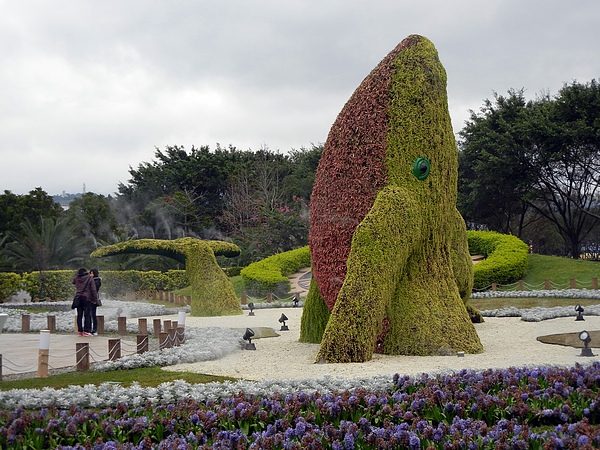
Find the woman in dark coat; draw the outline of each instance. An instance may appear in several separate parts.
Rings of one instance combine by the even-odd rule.
[[[99,291],[102,284],[102,280],[100,276],[99,277],[99,272],[97,268],[90,269],[90,275],[94,282],[96,288],[97,296],[97,302],[92,302],[90,311],[91,313],[91,332],[93,335],[97,335],[97,329],[98,331],[97,322],[97,307],[102,305],[101,304]]]
[[[97,293],[94,281],[85,268],[79,269],[72,282],[76,287],[76,296],[80,297],[80,303],[77,309],[77,322],[78,334],[81,336],[91,336],[91,308],[92,302],[97,302]]]

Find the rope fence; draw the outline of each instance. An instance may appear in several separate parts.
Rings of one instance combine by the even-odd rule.
[[[135,336],[135,340],[130,339],[133,335],[126,333],[126,326],[121,327],[122,323],[126,324],[126,317],[119,317],[119,330],[117,334],[122,337],[108,339],[105,353],[91,346],[89,342],[75,342],[73,351],[50,350],[50,338],[51,330],[40,330],[40,345],[37,364],[25,365],[12,361],[4,355],[0,354],[0,382],[3,378],[3,368],[7,368],[11,375],[31,374],[37,369],[37,378],[47,378],[50,369],[55,371],[65,367],[64,363],[69,360],[74,361],[76,371],[88,371],[91,364],[106,361],[114,361],[125,356],[147,353],[151,348],[161,350],[185,344],[185,334],[184,317],[183,323],[173,320],[154,319],[153,324],[154,335],[147,333],[147,318],[138,318],[138,332]],[[30,333],[30,316],[22,313],[22,333]],[[48,316],[48,324],[55,323],[55,317]],[[53,360],[63,364],[59,368],[52,364]],[[152,341],[151,337],[157,338]],[[31,355],[32,361],[35,356]]]
[[[540,283],[536,284],[527,283],[522,280],[513,283],[505,284],[501,284],[493,283],[481,289],[473,289],[474,292],[495,291],[526,291],[549,290],[585,289],[598,290],[598,278],[592,278],[590,282],[584,282],[572,278],[568,282],[558,283],[547,279]]]

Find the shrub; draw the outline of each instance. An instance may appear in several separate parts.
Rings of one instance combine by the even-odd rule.
[[[528,248],[527,244],[515,236],[486,231],[467,231],[470,254],[475,255],[482,255],[487,258],[474,266],[474,289],[480,290],[485,289],[493,283],[504,284],[514,282],[522,278],[528,267]]]
[[[306,267],[310,267],[311,264],[309,246],[305,246],[297,249],[277,254],[251,264],[241,270],[241,274],[245,291],[249,294],[255,296],[263,296],[270,292],[280,296],[287,294],[291,288],[291,284],[287,276],[294,273],[300,269]]]
[[[112,297],[129,292],[144,290],[165,290],[170,291],[180,289],[190,284],[183,270],[171,270],[166,272],[152,271],[130,271],[104,271],[100,273],[102,280],[101,292],[105,292]],[[75,290],[72,280],[76,272],[68,270],[44,271],[44,287],[42,297],[54,300],[61,300],[73,297]],[[22,287],[33,298],[38,298],[40,294],[41,283],[41,276],[39,272],[22,274]],[[0,277],[0,290],[5,288],[4,280]]]
[[[21,276],[15,273],[4,272],[0,272],[0,302],[4,301],[12,296],[16,295],[21,288]]]

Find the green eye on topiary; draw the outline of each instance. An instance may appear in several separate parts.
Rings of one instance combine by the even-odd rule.
[[[419,180],[423,180],[427,178],[430,172],[430,161],[424,157],[420,157],[416,159],[413,165],[413,175]]]

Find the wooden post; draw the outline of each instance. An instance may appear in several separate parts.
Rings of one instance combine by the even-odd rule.
[[[186,302],[187,306],[191,306],[191,296],[186,296]]]
[[[97,318],[97,330],[96,330],[99,335],[104,334],[104,316],[102,315],[98,315]]]
[[[160,333],[161,333],[161,319],[153,319],[153,323],[154,337],[158,338]]]
[[[89,371],[89,343],[85,342],[86,343],[76,343],[76,367],[77,371]]]
[[[598,289],[598,278],[592,278],[592,289]]]
[[[30,332],[30,315],[28,314],[22,314],[22,331],[23,333],[27,333]]]
[[[270,291],[267,295],[267,303],[271,303],[273,300],[273,295]]]
[[[120,358],[121,358],[121,340],[119,339],[110,339],[108,340],[109,352],[109,356],[108,356],[110,361],[114,361]]]
[[[154,290],[152,292],[152,298],[155,302],[157,299],[157,292],[158,291]]]
[[[551,288],[550,280],[546,279],[545,281],[544,279],[544,286],[545,290],[550,290]]]
[[[138,333],[144,335],[148,334],[147,331],[147,319],[145,318],[139,318],[138,321]]]
[[[159,349],[169,348],[168,345],[168,341],[169,333],[167,332],[160,332],[159,335]]]
[[[177,329],[173,327],[169,329],[169,339],[168,348],[171,348],[176,345],[176,333]]]
[[[244,292],[241,296],[241,303],[242,305],[246,305],[247,303],[247,296]]]
[[[142,354],[148,351],[148,343],[149,339],[147,334],[138,334],[137,337],[137,354]]]
[[[38,361],[38,365],[37,378],[48,378],[49,357],[50,331],[48,330],[40,330],[40,339]]]
[[[523,291],[524,289],[524,285],[523,280],[519,280],[518,283],[518,289],[519,291]]]
[[[179,325],[177,328],[177,339],[176,337],[177,346],[178,346],[182,345],[185,341],[185,326],[183,325]]]
[[[170,303],[174,303],[174,294],[175,293],[171,292],[169,294],[169,301]]]
[[[118,318],[118,334],[122,336],[127,334],[127,330],[126,323],[127,325],[126,317],[122,316]]]
[[[47,328],[51,333],[56,331],[56,316],[54,315],[48,315],[47,318]]]
[[[575,289],[576,287],[576,279],[570,279],[570,287],[571,289]]]
[[[496,291],[497,289],[497,285],[496,283],[492,283],[492,291]]]
[[[164,320],[163,323],[163,328],[165,332],[168,332],[170,330],[171,326],[171,320]]]
[[[37,378],[48,378],[49,354],[49,349],[39,349],[38,363]]]

